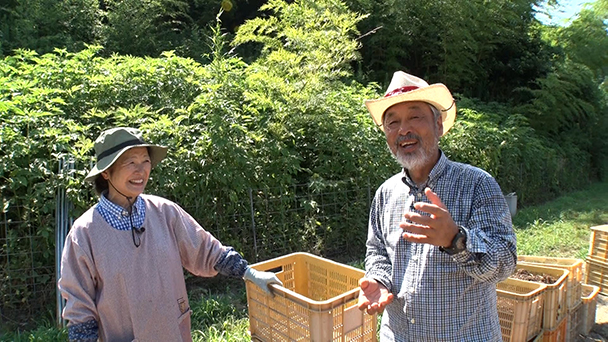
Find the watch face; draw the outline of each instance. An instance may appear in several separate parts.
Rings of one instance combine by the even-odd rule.
[[[466,249],[466,237],[461,233],[457,234],[459,235],[456,241],[455,242],[455,248],[459,250],[463,250]]]
[[[452,241],[451,247],[449,248],[440,247],[441,250],[451,255],[462,252],[462,251],[466,250],[466,242],[467,238],[466,231],[464,231],[461,227],[458,232]]]

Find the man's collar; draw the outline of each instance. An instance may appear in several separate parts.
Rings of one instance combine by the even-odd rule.
[[[440,155],[438,160],[431,170],[427,179],[425,183],[423,184],[422,189],[429,186],[432,190],[437,180],[445,170],[448,160],[444,153],[439,148],[439,153]],[[402,178],[403,182],[409,186],[414,188],[418,188],[418,185],[413,181],[409,175],[408,171],[404,167],[402,170]]]

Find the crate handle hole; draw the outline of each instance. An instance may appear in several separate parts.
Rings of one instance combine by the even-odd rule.
[[[271,269],[266,270],[266,272],[268,272],[279,273],[283,271],[283,267],[281,266],[276,267]]]

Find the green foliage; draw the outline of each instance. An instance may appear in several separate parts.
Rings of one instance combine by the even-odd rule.
[[[223,322],[232,317],[238,319],[247,317],[246,297],[242,298],[236,298],[236,294],[211,294],[208,290],[201,293],[191,294],[190,303],[192,310],[192,326],[198,330],[205,330],[219,322]],[[236,306],[234,302],[238,299],[240,300]],[[230,280],[235,282],[241,280]]]
[[[37,311],[34,319],[31,323],[24,320],[19,320],[19,317],[2,317],[3,321],[0,327],[0,341],[13,342],[37,342],[60,341],[68,341],[67,328],[58,328],[55,323],[54,314],[55,308],[51,305],[47,305],[45,309]],[[19,326],[23,331],[15,329],[9,329],[13,326]]]
[[[191,291],[189,295],[192,312],[192,333],[193,341],[208,342],[237,341],[249,341],[252,339],[248,334],[249,322],[247,310],[247,304],[245,288],[242,281],[235,279],[225,279],[230,282],[234,282],[238,287],[224,286],[217,293],[205,290],[201,291]]]
[[[590,10],[583,10],[570,26],[559,29],[559,41],[563,47],[568,53],[568,57],[573,61],[587,66],[593,73],[596,79],[602,82],[608,74],[608,42],[608,25],[606,21],[607,15]]]
[[[591,163],[591,155],[573,145],[568,148],[563,148],[551,143],[537,134],[524,116],[504,105],[498,104],[481,104],[464,98],[460,103],[459,117],[454,127],[441,141],[442,148],[451,159],[477,166],[487,171],[496,178],[504,193],[517,192],[520,204],[526,205],[546,201],[563,193],[577,189],[589,183],[589,177],[572,177],[573,174],[581,175],[588,174]]]
[[[25,332],[13,332],[5,334],[0,336],[0,341],[21,342],[37,342],[60,341],[67,341],[68,339],[67,329],[59,329],[53,325],[44,325],[36,328],[36,329]]]

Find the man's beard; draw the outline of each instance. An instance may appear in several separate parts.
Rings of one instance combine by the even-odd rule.
[[[396,141],[396,153],[393,153],[389,145],[389,149],[394,158],[401,166],[407,170],[417,170],[432,162],[436,151],[438,148],[438,143],[439,139],[435,136],[433,139],[424,141],[421,137],[412,133],[410,133],[405,136],[400,136]],[[421,144],[421,148],[412,153],[404,153],[400,152],[400,142],[408,139],[415,139]]]

